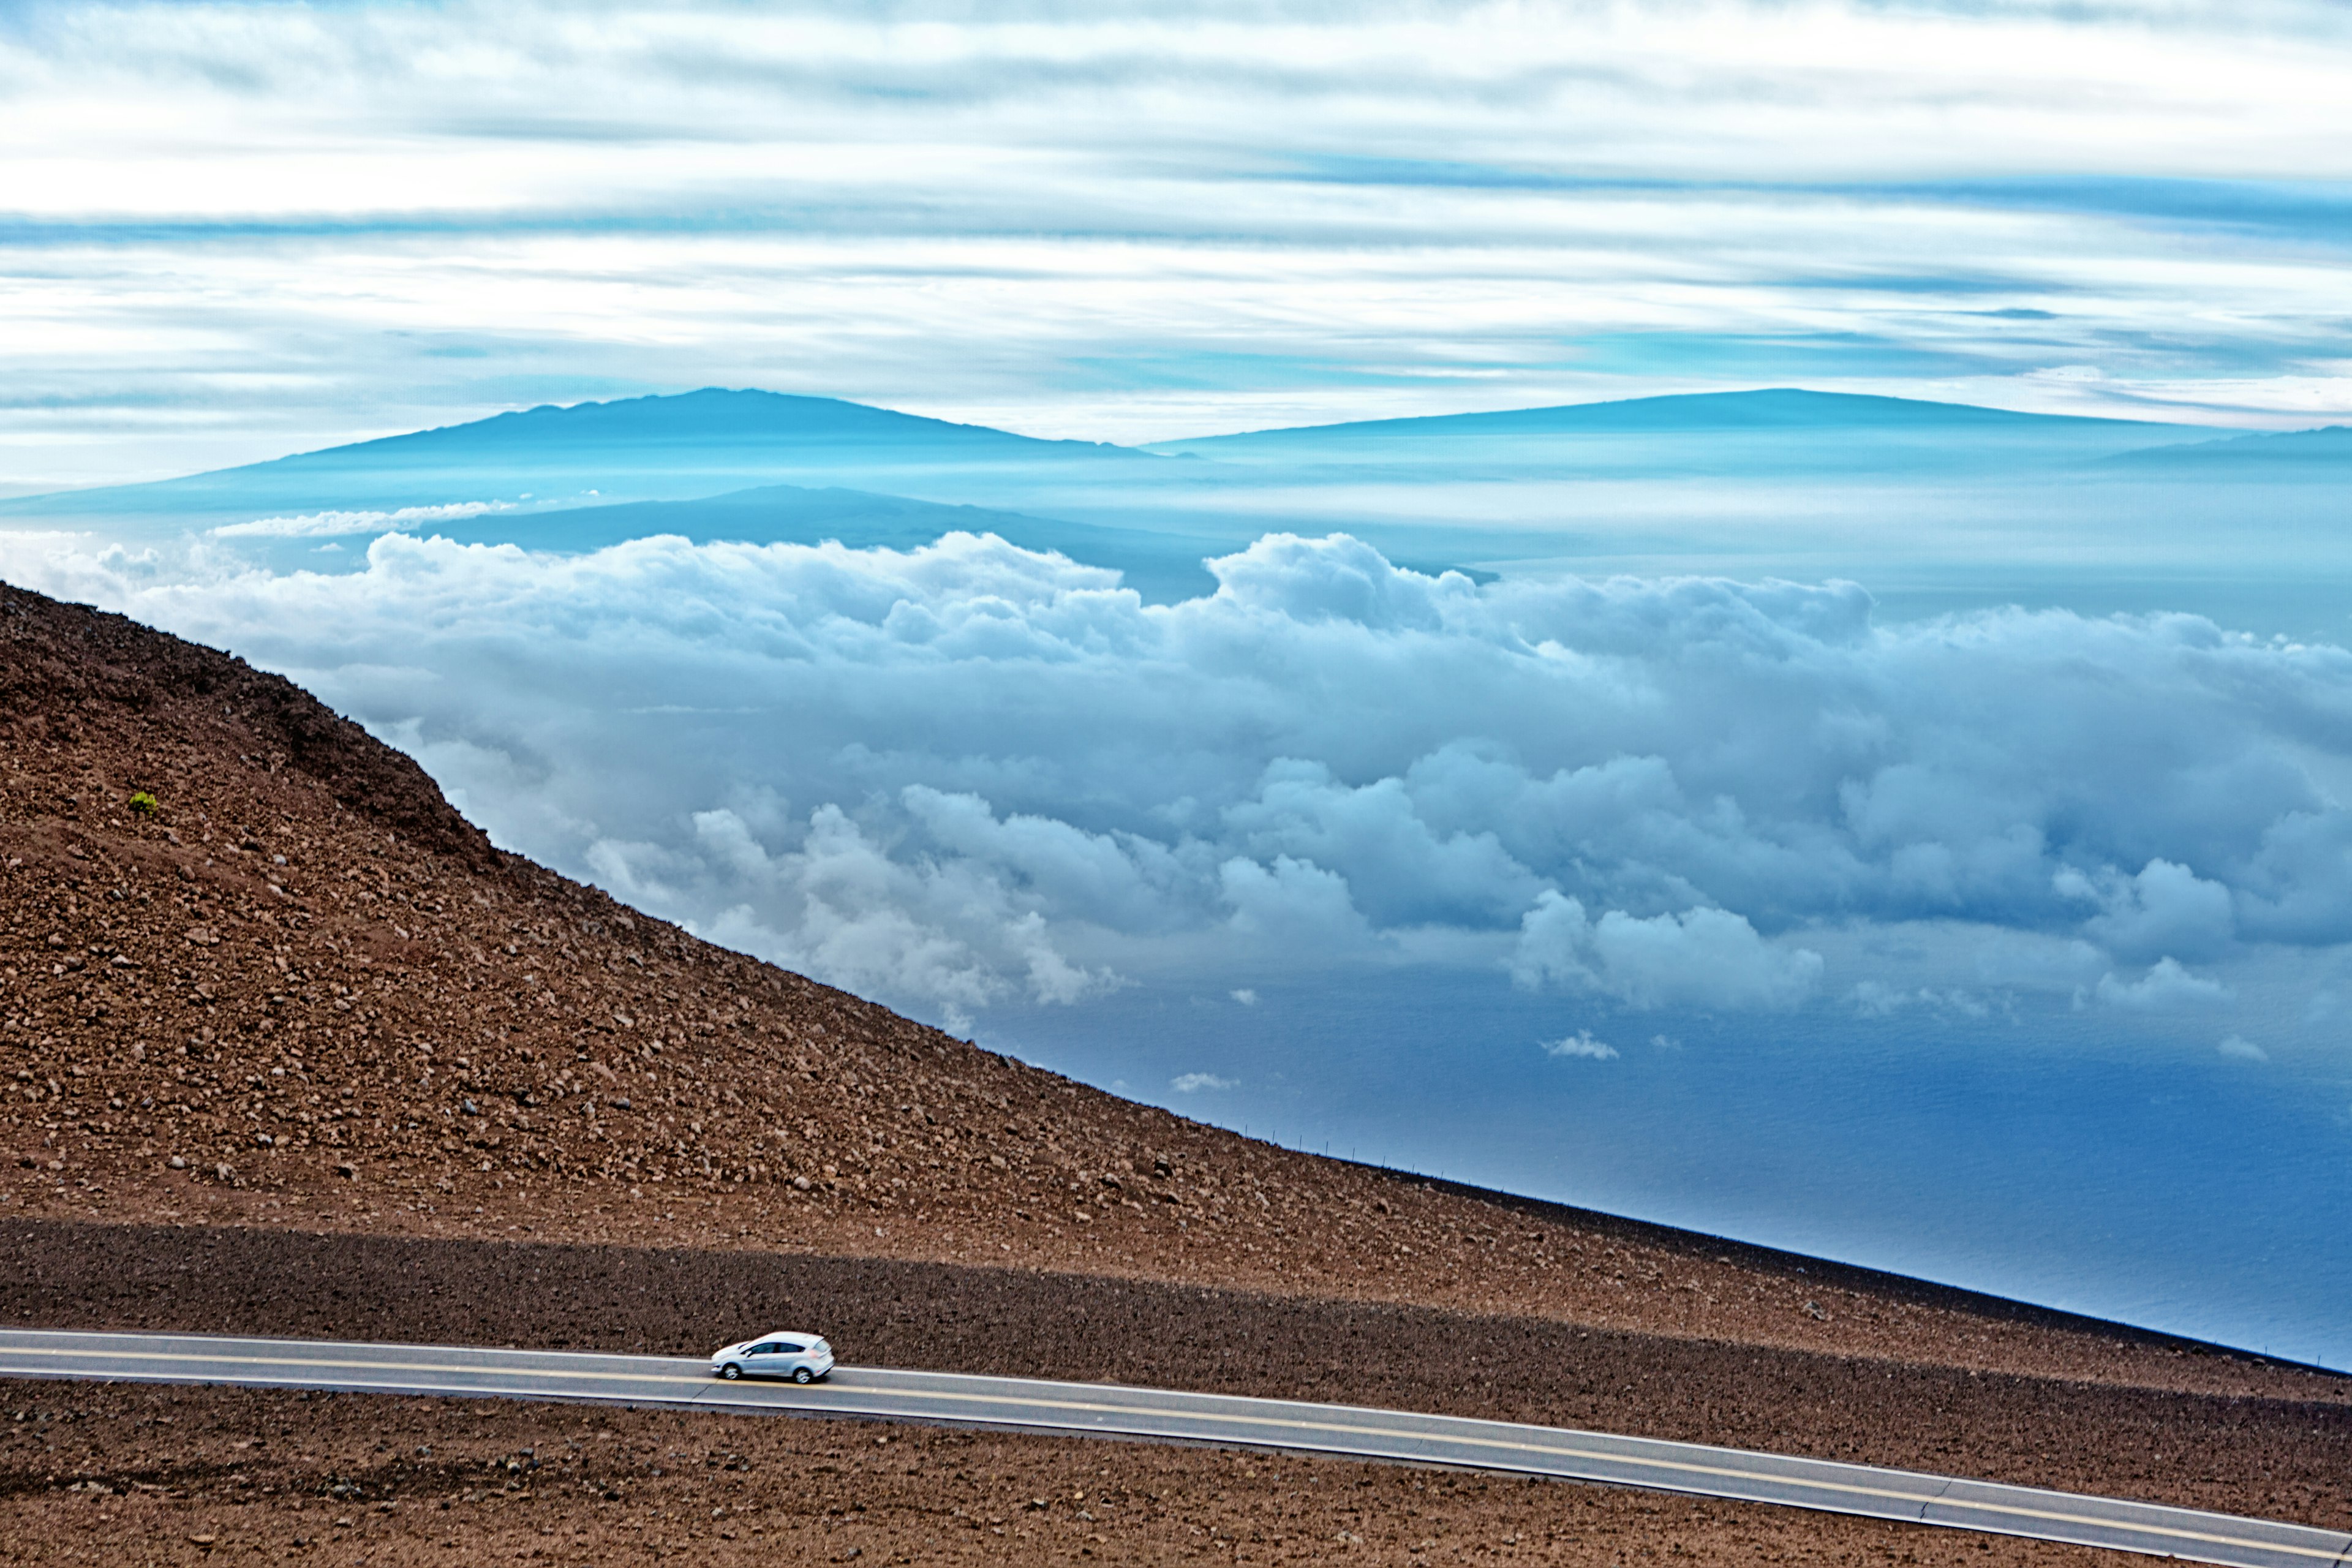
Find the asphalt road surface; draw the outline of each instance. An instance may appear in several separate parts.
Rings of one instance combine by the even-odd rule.
[[[1107,1385],[849,1367],[814,1385],[716,1381],[704,1360],[454,1347],[0,1329],[0,1376],[188,1384],[694,1407],[721,1413],[845,1416],[1255,1447],[1601,1482],[1988,1531],[2251,1568],[2352,1568],[2352,1535],[2291,1524],[1973,1480],[1654,1439],[1382,1410]]]

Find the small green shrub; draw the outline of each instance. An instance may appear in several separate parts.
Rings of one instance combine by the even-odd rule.
[[[131,796],[129,802],[130,808],[135,813],[143,816],[153,816],[160,810],[159,803],[155,796],[146,791],[136,791]]]

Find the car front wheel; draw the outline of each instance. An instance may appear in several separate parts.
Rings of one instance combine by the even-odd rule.
[[[724,1379],[731,1381],[740,1378],[742,1370],[737,1363],[730,1363],[720,1368],[719,1375]]]
[[[804,1366],[796,1369],[793,1374],[793,1380],[796,1384],[806,1384],[814,1381],[814,1373],[808,1368]]]

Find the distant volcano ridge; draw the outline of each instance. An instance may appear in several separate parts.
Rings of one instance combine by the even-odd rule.
[[[2106,467],[2161,471],[2168,475],[2235,476],[2293,479],[2352,479],[2352,426],[2336,425],[2299,431],[2258,433],[2123,453],[2104,460]]]
[[[1417,443],[1486,437],[1687,436],[1861,432],[1950,436],[2042,433],[2130,438],[2143,434],[2151,447],[2191,440],[2209,432],[2199,426],[2026,413],[1979,405],[1782,387],[1697,394],[1258,430],[1133,446],[1034,437],[828,397],[714,387],[679,394],[530,408],[151,483],[17,497],[0,502],[0,519],[163,512],[248,512],[277,508],[431,505],[479,498],[452,487],[530,486],[577,504],[583,500],[678,500],[822,475],[863,477],[891,468],[995,470],[1009,466],[1102,464],[1149,475],[1171,456],[1292,444]],[[606,496],[596,479],[667,474],[676,483]]]
[[[551,405],[275,459],[275,464],[303,463],[422,451],[495,450],[557,445],[653,447],[706,445],[736,441],[893,447],[921,444],[1018,455],[1097,455],[1128,450],[1103,443],[1032,437],[984,426],[951,422],[835,398],[710,386],[687,393],[564,405]]]
[[[963,473],[1108,463],[1122,468],[1161,464],[1156,456],[1099,443],[1041,439],[835,399],[748,390],[708,388],[689,393],[562,406],[551,405],[164,480],[14,498],[0,503],[0,520],[173,517],[202,524],[310,510],[442,506],[479,501],[583,502],[692,499],[780,481],[851,478],[870,484],[877,474]]]
[[[1187,440],[1147,444],[1145,450],[1163,451],[1283,439],[1426,439],[1479,436],[1696,434],[1706,432],[1945,429],[2145,432],[2153,439],[2189,438],[2202,426],[2009,410],[1967,404],[1783,387],[1735,391],[1675,395],[1476,413],[1415,416],[1259,430]]]

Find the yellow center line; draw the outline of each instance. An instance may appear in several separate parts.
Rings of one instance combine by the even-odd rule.
[[[1696,1462],[1453,1433],[1431,1433],[1355,1424],[1218,1412],[1166,1411],[1109,1403],[1012,1394],[929,1391],[867,1391],[886,1397],[1000,1405],[1050,1411],[1182,1420],[1209,1420],[1273,1430],[1394,1440],[1412,1439],[1511,1453],[1617,1465],[1750,1482],[1769,1481],[1810,1489],[1924,1506],[1940,1503],[1951,1509],[2101,1528],[2198,1542],[2273,1552],[2334,1563],[2344,1560],[2345,1549],[2325,1549],[1978,1500],[1958,1500],[1935,1494],[1805,1477],[1784,1476]],[[707,1391],[712,1387],[704,1378],[666,1373],[521,1368],[319,1357],[123,1351],[97,1352],[59,1347],[0,1347],[0,1363],[9,1355],[104,1357],[115,1361],[202,1363],[236,1366],[516,1377],[556,1370],[557,1375],[598,1383],[656,1384]],[[1796,1458],[1795,1463],[1818,1466],[1841,1463]]]

